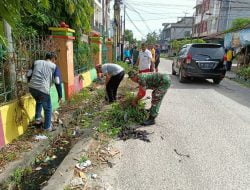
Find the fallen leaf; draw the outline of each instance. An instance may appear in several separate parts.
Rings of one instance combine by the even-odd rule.
[[[112,150],[108,153],[113,157],[121,152],[118,150]]]

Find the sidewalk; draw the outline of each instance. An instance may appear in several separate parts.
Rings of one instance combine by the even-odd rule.
[[[231,71],[227,71],[226,73],[226,77],[229,79],[236,79],[237,76],[235,72]]]

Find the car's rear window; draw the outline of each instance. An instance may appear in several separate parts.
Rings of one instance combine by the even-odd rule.
[[[209,44],[194,44],[196,45],[192,45],[191,49],[190,47],[190,52],[192,56],[199,55],[207,55],[212,58],[215,59],[222,59],[225,53],[224,48],[219,45]]]

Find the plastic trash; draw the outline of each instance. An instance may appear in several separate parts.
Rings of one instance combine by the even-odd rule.
[[[80,169],[81,170],[82,170],[90,166],[92,165],[90,164],[92,164],[90,160],[88,160],[82,163],[78,163],[76,164],[76,168]]]
[[[72,184],[70,185],[74,187],[75,186],[84,185],[84,180],[83,182],[82,178],[78,177],[74,177],[76,178],[72,179],[70,184]]]
[[[43,140],[48,139],[48,137],[44,135],[36,135],[35,138],[35,140]]]
[[[97,174],[92,174],[91,177],[92,179],[96,179],[97,178]]]

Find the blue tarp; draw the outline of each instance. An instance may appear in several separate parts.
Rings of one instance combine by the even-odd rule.
[[[245,29],[241,31],[240,32],[240,37],[241,45],[246,46],[246,45],[250,45],[250,29]]]
[[[248,29],[244,29],[240,31],[226,34],[224,38],[224,46],[225,48],[229,48],[231,47],[236,48],[244,46],[250,45],[250,28]]]
[[[230,48],[231,47],[232,37],[232,33],[229,33],[225,35],[224,40],[224,47],[226,48]]]

